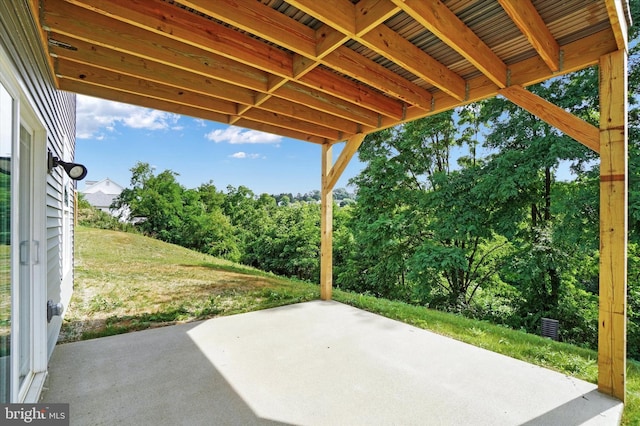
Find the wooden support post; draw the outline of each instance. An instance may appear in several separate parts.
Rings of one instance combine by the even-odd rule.
[[[628,129],[627,124],[627,53],[622,49],[600,59],[600,232],[599,313],[598,356],[598,388],[602,392],[613,396],[625,402],[626,362],[626,303],[627,281],[627,192],[628,185],[627,160]]]
[[[332,238],[333,204],[332,187],[329,182],[329,177],[332,167],[332,146],[329,144],[322,144],[322,161],[321,216],[321,245],[320,268],[320,296],[322,300],[330,300],[332,296]]]
[[[334,166],[333,164],[332,149],[332,145],[328,144],[322,144],[322,178],[321,201],[321,246],[320,269],[321,300],[330,300],[332,296],[332,286],[333,266],[332,262],[333,202],[332,190],[343,172],[365,138],[365,134],[355,134],[347,142]]]

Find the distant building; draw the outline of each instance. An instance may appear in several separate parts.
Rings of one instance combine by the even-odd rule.
[[[115,216],[119,216],[121,212],[110,209],[112,202],[123,192],[124,188],[108,178],[98,181],[87,181],[84,189],[80,191],[84,196],[85,199],[94,207]]]

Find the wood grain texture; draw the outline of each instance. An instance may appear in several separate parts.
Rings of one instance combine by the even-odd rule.
[[[498,92],[512,102],[556,128],[562,131],[584,145],[596,152],[600,151],[600,133],[599,129],[546,100],[528,91],[520,86],[511,86]]]
[[[327,143],[322,145],[321,171],[322,175],[321,180],[321,242],[320,265],[320,296],[322,300],[330,300],[332,297],[332,277],[333,271],[332,264],[333,249],[332,251],[333,217],[333,199],[332,188],[329,184],[329,176],[332,166],[333,159],[332,154],[333,150],[331,145]]]
[[[611,395],[625,402],[626,393],[626,320],[627,276],[627,235],[628,227],[627,218],[628,202],[627,187],[628,183],[627,172],[628,137],[627,122],[627,83],[626,64],[627,58],[625,50],[603,56],[600,61],[600,116],[601,158],[600,171],[601,175],[600,192],[600,261],[598,359],[598,386],[600,391]]]

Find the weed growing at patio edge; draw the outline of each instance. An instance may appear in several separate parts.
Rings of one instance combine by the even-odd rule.
[[[76,269],[74,294],[63,324],[60,342],[89,339],[184,322],[269,308],[319,299],[319,286],[288,279],[134,234],[79,227],[76,231]],[[333,291],[334,300],[391,318],[521,360],[552,369],[593,383],[597,382],[597,355],[594,351],[528,334],[487,323],[403,303],[337,290]],[[628,360],[627,397],[622,422],[625,426],[640,425],[640,363]]]

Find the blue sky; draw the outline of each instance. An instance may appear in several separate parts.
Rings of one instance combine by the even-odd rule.
[[[86,181],[97,181],[108,178],[125,187],[129,186],[131,175],[130,169],[138,162],[149,163],[159,173],[168,169],[178,173],[178,181],[187,188],[195,188],[211,179],[218,189],[225,191],[227,186],[246,186],[257,194],[304,193],[320,188],[320,173],[321,149],[319,145],[189,117],[78,95],[77,100],[76,162],[86,165],[89,171],[87,178],[79,183],[79,189],[83,189]],[[347,187],[349,179],[358,174],[362,167],[355,156],[335,187]],[[334,162],[344,144],[337,144],[333,150]]]

